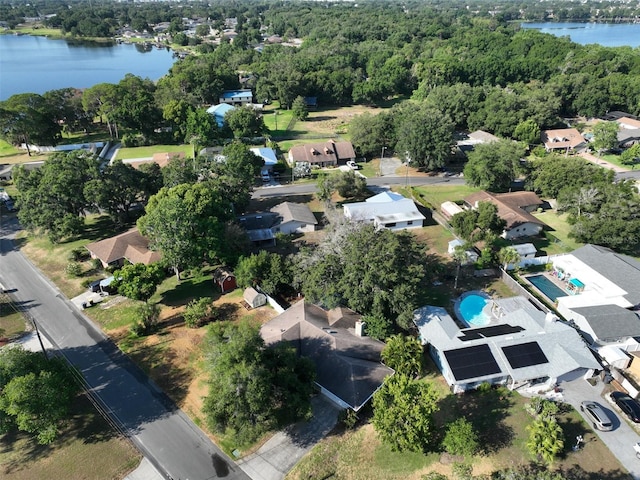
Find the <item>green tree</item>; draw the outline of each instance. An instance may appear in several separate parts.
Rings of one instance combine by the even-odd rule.
[[[410,102],[394,115],[396,123],[396,140],[395,151],[402,152],[411,159],[414,165],[430,170],[434,170],[445,165],[446,160],[451,156],[454,126],[449,117],[432,108]]]
[[[151,197],[145,210],[145,215],[138,220],[138,227],[141,233],[149,239],[152,247],[162,253],[163,261],[174,270],[179,281],[181,269],[200,265],[204,261],[214,261],[223,249],[222,243],[224,239],[224,224],[231,218],[232,214],[227,193],[217,189],[207,181],[192,185],[181,184],[171,188],[164,187],[155,195]]]
[[[588,186],[603,183],[613,183],[614,172],[600,167],[579,157],[568,157],[552,155],[531,162],[527,183],[529,189],[539,192],[542,196],[550,198],[557,198],[560,191],[564,188]]]
[[[310,396],[313,390],[314,370],[309,360],[296,358],[294,349],[286,344],[266,349],[257,327],[246,322],[234,324],[224,322],[211,324],[205,339],[206,370],[209,375],[209,395],[205,397],[203,409],[208,427],[216,433],[231,435],[237,443],[250,443],[270,429],[307,416],[310,411]]]
[[[155,89],[156,91],[155,83],[149,79],[143,79],[131,74],[126,74],[124,78],[119,82],[116,88],[118,98],[114,103],[113,118],[122,126],[130,129],[136,132],[140,132],[147,136],[151,135],[158,126],[162,117],[161,111],[157,106],[154,97]]]
[[[214,116],[208,113],[203,109],[196,109],[187,111],[186,121],[184,129],[185,135],[184,142],[193,143],[195,154],[200,146],[212,146],[220,144],[221,133]]]
[[[83,190],[84,196],[98,207],[106,210],[117,225],[121,226],[131,221],[131,210],[135,203],[142,200],[144,196],[144,174],[140,172],[128,164],[124,164],[120,159],[103,169],[99,178],[87,182]]]
[[[519,123],[516,127],[513,134],[514,138],[529,145],[536,144],[540,143],[540,128],[533,119],[528,119]]]
[[[554,417],[539,418],[533,421],[526,429],[530,432],[527,447],[530,453],[537,458],[540,458],[550,465],[552,464],[556,456],[563,450],[564,446],[563,432],[561,427]]]
[[[148,302],[149,298],[154,294],[158,286],[164,278],[164,272],[162,266],[158,263],[146,265],[142,263],[128,264],[117,270],[113,273],[114,279],[112,285],[120,294],[132,299]]]
[[[393,321],[390,319],[381,315],[374,315],[370,314],[362,316],[362,321],[365,322],[366,332],[367,336],[380,340],[384,340],[392,334],[394,329]]]
[[[373,115],[367,112],[354,117],[349,124],[349,133],[353,144],[363,157],[373,158],[377,155],[379,156],[383,146],[389,146],[392,142],[390,132],[392,129],[386,128],[388,127],[386,119],[391,117],[382,113],[377,115]]]
[[[117,112],[119,95],[117,85],[106,83],[101,83],[84,90],[82,98],[82,103],[85,110],[90,116],[98,116],[101,121],[106,121],[111,138],[119,138],[118,127],[116,121]]]
[[[72,401],[80,390],[79,385],[72,374],[70,368],[63,359],[55,357],[48,360],[40,353],[25,351],[20,347],[0,348],[0,432],[5,433],[14,428],[36,435],[39,444],[48,444],[54,441],[57,436],[59,428],[64,420],[68,416]]]
[[[503,267],[504,270],[507,270],[509,264],[517,265],[520,260],[520,256],[516,250],[512,247],[504,247],[499,250],[498,254],[498,258]]]
[[[80,231],[86,211],[93,204],[83,195],[84,185],[99,177],[98,161],[94,156],[84,151],[53,154],[40,169],[30,170],[18,167],[15,172],[15,185],[21,193],[16,203],[19,208],[18,216],[23,227],[33,231],[40,231],[47,234],[52,241],[57,241]]]
[[[452,455],[457,455],[472,456],[479,450],[479,441],[478,436],[471,423],[463,417],[461,417],[447,425],[446,432],[442,444],[445,450]]]
[[[215,307],[213,306],[211,298],[207,297],[203,297],[201,298],[192,300],[187,306],[183,315],[186,327],[195,328],[205,323],[215,315]]]
[[[432,385],[426,382],[413,380],[406,376],[396,374],[386,380],[384,384],[373,396],[373,418],[372,422],[381,439],[391,447],[392,451],[403,451],[428,452],[433,442],[434,426],[433,415],[438,409],[437,403],[438,397]]]
[[[291,267],[288,260],[280,255],[262,250],[257,254],[252,254],[247,257],[241,257],[234,271],[238,285],[242,288],[259,286],[266,294],[273,295],[281,292],[285,285],[289,285],[292,281]]]
[[[265,133],[266,129],[261,112],[249,106],[237,107],[227,112],[224,117],[225,125],[229,127],[233,133],[233,135],[236,139],[258,137]]]
[[[294,117],[298,120],[302,121],[306,120],[309,114],[305,99],[301,96],[297,96],[293,102],[292,107],[292,112]]]
[[[631,165],[634,169],[636,164],[640,161],[640,143],[636,143],[631,147],[625,150],[620,156],[620,160],[622,164],[627,165]]]
[[[619,128],[617,122],[612,121],[608,122],[602,121],[604,122],[598,122],[593,128],[593,143],[594,147],[597,151],[599,156],[605,151],[615,148],[618,144],[617,136]]]
[[[381,358],[385,364],[396,371],[396,374],[403,375],[411,378],[415,378],[421,373],[423,364],[423,349],[419,340],[414,337],[397,334],[386,339],[386,343],[384,348],[381,353]]]
[[[520,172],[520,159],[525,155],[525,149],[523,145],[507,140],[477,145],[468,155],[468,161],[464,168],[464,177],[469,185],[493,192],[503,192],[508,191],[512,183],[518,176]]]
[[[0,102],[0,137],[9,143],[17,145],[23,142],[27,145],[27,151],[30,156],[29,144],[45,145],[57,145],[61,135],[61,126],[56,121],[56,113],[49,102],[42,96],[30,93],[12,95],[8,100]]]

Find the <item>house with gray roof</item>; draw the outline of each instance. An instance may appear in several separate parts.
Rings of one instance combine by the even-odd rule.
[[[375,228],[385,228],[393,230],[416,228],[421,228],[426,217],[419,211],[414,201],[394,192],[383,192],[369,198],[363,202],[347,203],[343,204],[343,208],[344,216],[349,220],[374,224]]]
[[[285,340],[297,348],[298,354],[312,360],[316,368],[316,383],[322,394],[342,408],[349,408],[357,412],[365,405],[382,385],[386,377],[395,373],[392,369],[382,364],[380,355],[385,343],[363,335],[363,324],[359,315],[346,308],[338,308],[327,311],[320,307],[301,300],[282,313],[262,326],[260,333],[266,345],[272,345]]]
[[[568,295],[557,298],[557,310],[566,319],[574,322],[593,343],[606,344],[623,340],[632,337],[640,336],[640,262],[632,257],[617,253],[605,247],[588,244],[568,254],[555,256],[552,260],[554,270],[560,274],[566,283]]]
[[[276,213],[278,217],[275,224],[271,227],[274,233],[279,233],[290,234],[314,231],[318,222],[315,216],[311,210],[306,204],[302,204],[290,202],[284,202],[271,208],[271,213]]]
[[[523,296],[508,299],[494,300],[493,310],[497,312],[497,316],[488,326],[460,328],[443,307],[425,306],[414,311],[413,321],[419,330],[422,343],[428,346],[428,351],[454,393],[463,392],[477,387],[484,382],[506,385],[509,389],[518,389],[540,384],[549,386],[590,374],[601,366],[575,329],[560,321],[553,315],[544,313],[537,309]]]

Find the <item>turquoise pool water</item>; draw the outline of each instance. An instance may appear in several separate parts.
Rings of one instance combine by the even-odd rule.
[[[471,327],[485,326],[492,320],[483,311],[484,307],[488,304],[490,300],[483,296],[475,294],[471,294],[462,299],[459,305],[459,309],[460,315],[465,322]]]
[[[568,293],[563,290],[556,285],[550,280],[543,275],[534,275],[527,278],[534,286],[548,298],[555,303],[558,297],[568,296]]]

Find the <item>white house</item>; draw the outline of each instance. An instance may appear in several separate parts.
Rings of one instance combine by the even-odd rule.
[[[460,329],[443,307],[427,306],[415,310],[413,320],[419,330],[422,343],[428,346],[429,353],[454,393],[458,393],[475,388],[484,382],[506,385],[509,389],[526,388],[532,385],[544,384],[548,387],[566,381],[590,374],[601,366],[574,328],[538,310],[524,297],[494,300],[501,319],[493,319],[488,326]]]
[[[367,199],[365,202],[360,202],[344,204],[343,209],[345,217],[350,220],[363,222],[372,223],[378,228],[385,228],[393,230],[397,230],[422,227],[426,217],[420,213],[413,200],[406,198],[399,194],[392,192],[383,192]]]
[[[640,263],[632,257],[616,253],[605,247],[588,244],[568,254],[555,256],[552,261],[555,274],[563,283],[568,295],[557,298],[557,310],[565,319],[574,321],[591,342],[606,343],[615,343],[630,337],[640,336],[640,319],[638,315],[640,308]]]
[[[228,91],[224,91],[219,98],[219,104],[227,104],[235,106],[241,106],[246,105],[252,103],[253,95],[251,90],[232,90]]]

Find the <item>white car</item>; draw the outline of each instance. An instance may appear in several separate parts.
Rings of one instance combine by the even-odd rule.
[[[346,165],[350,168],[354,170],[358,170],[359,168],[355,161],[351,160],[350,160],[346,162]]]

